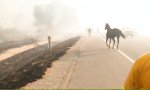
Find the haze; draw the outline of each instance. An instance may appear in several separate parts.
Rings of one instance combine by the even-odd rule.
[[[33,14],[34,6],[39,5],[45,5],[49,4],[53,2],[60,3],[67,7],[72,9],[74,14],[76,14],[71,18],[75,17],[77,20],[75,24],[79,24],[80,25],[75,25],[72,28],[76,28],[75,27],[80,30],[80,31],[76,30],[78,32],[85,31],[83,30],[87,27],[99,28],[102,32],[104,29],[104,25],[106,22],[111,24],[110,25],[113,27],[121,28],[126,27],[128,27],[138,31],[139,32],[145,35],[150,33],[150,17],[149,19],[150,14],[148,9],[150,8],[149,4],[150,2],[149,0],[0,0],[0,13],[1,11],[0,18],[0,26],[3,28],[17,28],[17,30],[30,32],[34,32],[38,29],[35,25],[35,19]],[[69,30],[73,33],[74,33],[75,29],[70,30],[70,27]],[[67,29],[67,25],[66,27],[62,29],[62,31]],[[58,19],[59,18],[55,17],[54,18],[58,20]],[[54,25],[58,27],[60,26]]]

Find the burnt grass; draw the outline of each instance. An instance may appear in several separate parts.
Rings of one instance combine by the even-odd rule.
[[[18,54],[14,56],[0,62],[0,89],[17,89],[22,87],[29,83],[30,83],[37,80],[37,79],[41,79],[43,75],[44,75],[47,68],[51,67],[52,62],[56,60],[59,60],[60,57],[65,54],[68,49],[76,43],[76,41],[78,41],[80,37],[76,37],[72,38],[57,44],[52,47],[52,56],[49,55],[48,45],[46,44],[33,48]]]

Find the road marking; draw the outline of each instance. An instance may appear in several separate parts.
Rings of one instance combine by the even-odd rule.
[[[128,59],[130,62],[134,63],[135,61],[128,56],[120,50],[118,49],[118,52]],[[102,39],[104,42],[106,41],[102,38]],[[116,47],[113,48],[117,49]],[[111,43],[111,45],[112,45],[112,44]]]
[[[119,54],[120,53],[130,61],[133,63],[136,62],[128,56],[120,50],[118,49]]]

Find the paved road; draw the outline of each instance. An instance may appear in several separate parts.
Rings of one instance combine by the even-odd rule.
[[[108,49],[106,46],[104,41],[102,40],[103,38],[99,36],[95,36],[89,37],[83,36],[69,51],[69,52],[64,55],[54,66],[59,66],[59,68],[53,68],[55,67],[50,68],[50,73],[49,71],[47,76],[45,73],[47,82],[43,81],[46,83],[41,85],[45,88],[44,84],[49,86],[49,88],[55,89],[60,88],[83,89],[81,88],[87,89],[91,88],[92,89],[121,89],[123,86],[124,82],[131,67],[133,63],[128,58],[121,54],[124,53],[131,58],[131,59],[136,60],[137,57],[139,57],[140,53],[147,51],[150,44],[146,41],[146,37],[143,38],[139,37],[128,38],[125,40],[120,39],[120,48],[119,46],[120,51],[119,51],[115,49]],[[56,73],[52,73],[53,70]],[[47,78],[51,78],[52,79],[47,79]],[[33,86],[35,85],[32,82]],[[38,88],[40,87],[35,86]],[[142,46],[144,45],[145,47]],[[122,53],[119,52],[121,51]]]
[[[128,37],[124,40],[125,39],[120,38],[120,42],[119,49],[132,59],[135,61],[138,59],[136,58],[140,58],[138,57],[144,54],[149,52],[150,50],[150,44],[149,39],[150,41],[150,36],[146,35],[145,36],[143,35],[137,34],[139,35],[135,35],[134,37]],[[102,36],[103,39],[105,39],[105,33],[104,33],[101,35],[98,36]]]
[[[94,88],[108,89],[113,88],[121,89],[123,86],[124,81],[126,78],[130,68],[133,63],[131,62],[125,57],[121,54],[115,49],[108,49],[106,46],[104,41],[99,37],[84,37],[79,40],[82,40],[80,44],[79,51],[79,53],[76,65],[71,76],[70,75],[68,86],[65,88],[73,88],[77,89],[80,88],[80,89],[84,88],[89,89],[89,88],[96,89]]]
[[[121,40],[120,46],[120,50],[124,52],[126,54],[131,58],[134,60],[137,60],[138,57],[145,53],[149,52],[150,50],[150,44],[149,39],[150,41],[150,36],[144,36],[136,35],[138,36],[130,37],[126,38],[126,40]]]

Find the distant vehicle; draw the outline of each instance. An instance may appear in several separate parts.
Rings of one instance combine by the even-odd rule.
[[[132,31],[124,31],[125,36],[129,37],[128,36],[134,37],[132,36],[134,36],[134,32]]]

